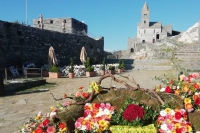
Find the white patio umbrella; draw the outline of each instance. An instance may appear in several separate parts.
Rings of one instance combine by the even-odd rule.
[[[55,52],[53,47],[51,46],[49,49],[48,59],[48,63],[50,66],[54,65],[58,65],[58,63]]]
[[[80,55],[80,59],[82,63],[86,62],[87,58],[87,54],[85,49],[86,48],[82,47]]]

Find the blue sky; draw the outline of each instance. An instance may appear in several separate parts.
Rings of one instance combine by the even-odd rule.
[[[88,26],[88,31],[89,35],[95,38],[103,36],[105,40],[104,45],[105,50],[110,51],[125,50],[127,47],[128,37],[134,37],[136,34],[137,24],[141,19],[141,10],[143,6],[145,1],[147,1],[148,5],[150,9],[150,21],[158,21],[163,23],[163,25],[167,24],[171,24],[174,30],[184,31],[195,24],[198,20],[200,15],[200,0],[27,0],[28,2],[28,21],[30,25],[33,19],[38,18],[40,13],[45,18],[58,18],[71,17],[76,19],[80,21],[84,21]],[[26,11],[25,0],[0,0],[0,20],[12,22],[17,20],[26,22]]]

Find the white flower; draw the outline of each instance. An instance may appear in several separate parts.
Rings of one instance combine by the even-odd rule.
[[[37,116],[42,116],[42,113],[43,112],[39,111]]]
[[[161,116],[166,116],[166,114],[167,114],[165,110],[161,110],[160,113]]]
[[[160,92],[165,92],[165,88],[161,88]]]
[[[161,127],[162,130],[166,131],[168,129],[166,124],[162,124]]]
[[[86,130],[86,126],[84,125],[82,125],[80,129],[81,130]]]
[[[51,120],[53,117],[54,119],[57,113],[55,112],[51,112],[50,115]]]
[[[180,86],[177,86],[177,89],[180,89]]]
[[[172,115],[176,115],[175,114],[174,110],[171,110],[170,114]]]

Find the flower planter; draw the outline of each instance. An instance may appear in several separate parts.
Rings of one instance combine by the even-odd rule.
[[[118,73],[122,73],[122,69],[118,69]]]
[[[127,126],[123,126],[119,125],[113,126],[110,127],[110,131],[113,133],[121,133],[121,131],[125,132],[126,133],[144,133],[142,132],[147,133],[157,133],[157,131],[154,125],[155,124],[151,124],[146,126],[140,127]]]
[[[96,72],[86,72],[86,77],[92,77],[96,76]]]
[[[101,70],[101,75],[105,75],[105,70]]]
[[[74,78],[74,73],[70,73],[68,74],[69,78]]]
[[[115,70],[109,70],[107,71],[111,74],[115,74]]]
[[[61,78],[61,73],[59,72],[49,72],[49,78]]]
[[[43,70],[42,73],[42,77],[48,77],[49,75],[48,71]]]

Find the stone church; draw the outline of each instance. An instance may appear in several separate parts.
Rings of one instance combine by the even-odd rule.
[[[133,38],[128,38],[128,51],[131,53],[137,51],[137,45],[140,44],[148,43],[153,44],[161,41],[161,40],[166,38],[172,36],[180,34],[180,32],[172,30],[172,25],[162,25],[162,23],[160,22],[150,22],[150,10],[148,6],[147,2],[145,2],[143,7],[141,11],[141,22],[138,23],[137,28],[137,35]]]

